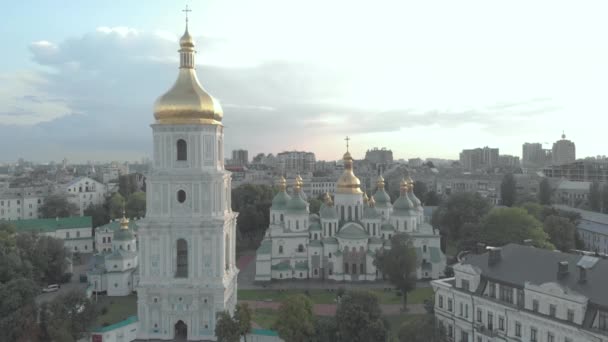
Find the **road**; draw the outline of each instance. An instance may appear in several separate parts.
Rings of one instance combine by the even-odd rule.
[[[36,297],[36,303],[39,304],[51,301],[60,295],[68,293],[75,290],[78,291],[83,291],[87,288],[88,284],[86,283],[80,283],[79,280],[80,274],[86,274],[86,264],[82,265],[78,265],[73,267],[73,274],[70,283],[61,284],[59,291],[47,293],[42,293]]]

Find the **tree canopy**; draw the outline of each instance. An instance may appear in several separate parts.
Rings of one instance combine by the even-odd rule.
[[[276,192],[271,187],[264,185],[244,184],[232,190],[232,209],[240,213],[237,219],[237,228],[241,236],[254,242],[261,240],[269,223],[269,212],[273,197]]]
[[[79,213],[79,208],[73,203],[69,202],[67,196],[62,194],[54,194],[47,197],[42,205],[38,209],[40,217],[45,218],[69,217],[73,216],[77,216]]]
[[[568,252],[576,247],[575,245],[576,237],[576,227],[571,221],[566,218],[554,215],[551,215],[546,217],[543,223],[544,230],[548,235],[551,243],[558,249],[564,252]]]
[[[282,302],[279,308],[277,321],[275,323],[274,328],[282,339],[286,341],[299,342],[305,342],[311,340],[314,335],[315,329],[314,322],[314,318],[312,310],[313,305],[311,301],[307,296],[300,294],[296,294],[285,298]]]
[[[479,233],[478,231],[479,240],[489,245],[496,246],[500,246],[512,243],[517,243],[521,244],[525,240],[532,240],[533,245],[537,247],[553,249],[554,247],[548,240],[548,236],[543,229],[542,223],[522,208],[495,208],[483,219],[479,226]]]
[[[426,183],[418,180],[414,182],[414,188],[413,190],[416,197],[423,201],[427,198],[428,188]]]
[[[419,317],[403,322],[399,329],[398,336],[400,342],[447,342],[445,327],[444,329],[441,325],[437,326],[435,318],[433,315],[425,315],[420,317]]]
[[[476,193],[466,192],[453,194],[437,208],[433,214],[432,222],[434,227],[439,227],[443,236],[457,241],[461,236],[461,229],[467,223],[477,223],[491,210],[491,205],[489,201]]]
[[[549,205],[551,202],[552,191],[548,178],[543,178],[539,185],[539,188],[538,199],[541,205]]]
[[[121,218],[123,215],[123,210],[125,209],[125,205],[126,203],[124,198],[119,192],[115,192],[110,198],[108,204],[108,208],[110,217],[114,219]]]
[[[144,218],[146,211],[146,193],[140,191],[138,192],[131,193],[127,200],[125,205],[126,213],[129,218]]]
[[[253,315],[252,311],[246,303],[239,303],[236,307],[234,314],[234,320],[237,322],[239,335],[243,337],[246,342],[247,340],[245,336],[251,332],[252,315]]]
[[[416,288],[416,279],[417,259],[416,252],[411,239],[406,233],[400,233],[393,236],[391,240],[391,249],[379,249],[375,257],[375,264],[378,268],[388,279],[392,284],[402,292],[403,304],[405,310],[407,307],[407,293]]]
[[[385,342],[387,327],[382,317],[379,301],[376,295],[370,292],[360,291],[352,291],[345,294],[338,305],[336,313],[336,319],[339,336],[341,341],[358,342]]]
[[[219,313],[218,318],[215,329],[215,334],[218,339],[218,342],[239,342],[240,338],[239,329],[239,325],[237,321],[232,318],[228,312],[224,311]]]

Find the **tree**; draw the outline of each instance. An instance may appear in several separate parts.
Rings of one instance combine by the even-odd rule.
[[[102,204],[95,205],[91,203],[84,211],[84,216],[90,216],[92,219],[93,228],[95,228],[107,224],[110,220],[110,216],[106,207]]]
[[[336,315],[336,319],[339,336],[341,341],[364,342],[382,342],[386,340],[386,333],[387,327],[382,317],[379,301],[377,296],[370,292],[358,291],[352,291],[343,296],[337,308]]]
[[[552,191],[548,178],[543,178],[539,185],[539,192],[538,197],[540,204],[544,205],[548,205],[551,203],[551,199]]]
[[[243,337],[245,342],[247,341],[247,336],[251,331],[252,311],[249,307],[247,303],[238,303],[234,315],[234,319],[238,325],[238,329],[239,335]]]
[[[489,201],[478,194],[478,193],[464,192],[453,194],[437,208],[433,214],[432,221],[433,226],[440,228],[443,239],[442,243],[445,243],[446,237],[456,242],[460,237],[462,228],[465,223],[477,223],[491,210],[491,205]]]
[[[126,213],[129,218],[141,218],[145,216],[146,208],[146,194],[140,191],[139,192],[135,192],[130,195],[126,203]]]
[[[118,192],[116,192],[111,197],[110,196],[108,208],[109,206],[109,213],[110,217],[114,219],[123,217],[123,211],[125,208],[125,200],[123,196]]]
[[[38,288],[34,282],[30,279],[20,277],[8,281],[4,283],[0,282],[0,330],[5,338],[0,338],[3,341],[25,341],[36,340],[37,331],[35,297],[38,293]]]
[[[65,217],[78,216],[79,210],[77,206],[73,203],[69,202],[67,196],[60,194],[55,194],[47,197],[42,205],[38,208],[39,214],[42,218],[50,218]]]
[[[261,240],[269,224],[270,214],[270,208],[273,197],[276,192],[272,187],[264,185],[244,184],[232,190],[232,210],[239,212],[239,216],[237,220],[237,228],[241,235],[256,244]]]
[[[566,218],[560,217],[555,215],[551,215],[546,217],[543,223],[544,230],[548,235],[552,244],[558,249],[563,252],[568,252],[573,249],[575,249],[576,232],[576,228],[572,222]]]
[[[523,203],[520,207],[526,210],[527,212],[538,220],[542,222],[544,221],[545,215],[545,208],[544,206],[537,203],[532,202]]]
[[[480,241],[492,246],[500,246],[512,243],[517,243],[521,244],[525,240],[532,240],[533,245],[541,248],[554,249],[554,247],[548,240],[548,236],[543,229],[542,223],[521,208],[495,208],[482,220],[478,236]]]
[[[503,205],[510,207],[515,203],[517,194],[516,193],[516,181],[512,173],[507,173],[503,178],[501,185],[501,201]]]
[[[217,324],[216,322],[215,334],[218,339],[218,342],[236,342],[240,341],[239,326],[238,322],[233,319],[228,312],[225,311],[220,313],[219,312]]]
[[[427,184],[421,181],[418,180],[414,182],[414,187],[413,192],[414,190],[414,195],[421,200],[425,199],[428,192],[428,189]]]
[[[596,212],[600,212],[601,208],[601,199],[600,184],[596,181],[595,181],[590,184],[589,195],[589,205],[591,210]]]
[[[315,328],[314,339],[311,341],[318,342],[335,342],[338,338],[338,333],[336,319],[330,316],[318,316],[314,324]]]
[[[62,295],[58,296],[44,308],[45,314],[45,320],[41,324],[41,328],[48,337],[54,341],[77,341],[82,338],[87,336],[98,314],[97,308],[86,296],[82,291],[72,291]]]
[[[318,214],[319,212],[320,207],[322,203],[322,201],[316,198],[311,198],[308,200],[309,204],[309,212],[314,214]]]
[[[433,315],[424,315],[424,316],[405,321],[399,328],[398,337],[400,342],[443,342],[447,341],[445,329],[441,324],[438,324]]]
[[[312,310],[313,305],[311,301],[307,296],[300,294],[296,294],[288,297],[283,300],[279,308],[277,321],[275,323],[274,328],[278,333],[279,337],[286,341],[295,342],[301,342],[308,341],[314,336],[314,318]]]
[[[424,205],[427,206],[436,206],[440,205],[441,201],[441,197],[438,195],[436,191],[429,191],[424,198]]]
[[[124,175],[119,176],[119,190],[118,192],[125,198],[127,198],[132,194],[138,191],[138,185],[136,179],[136,174],[132,173],[134,174],[130,174]]]
[[[16,243],[21,259],[27,264],[29,264],[33,271],[32,276],[32,280],[45,284],[60,283],[62,280],[67,268],[67,253],[62,240],[47,236],[28,233],[17,234]]]
[[[386,276],[392,284],[402,292],[403,304],[403,309],[407,310],[407,297],[409,291],[415,289],[416,285],[416,275],[417,261],[416,252],[411,239],[406,233],[401,233],[393,236],[391,240],[391,249],[379,249],[376,254],[374,262],[379,271]]]

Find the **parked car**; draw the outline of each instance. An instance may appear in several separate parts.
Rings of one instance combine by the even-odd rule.
[[[49,292],[54,292],[59,290],[60,289],[60,285],[56,284],[52,284],[42,289],[42,292],[46,293]]]

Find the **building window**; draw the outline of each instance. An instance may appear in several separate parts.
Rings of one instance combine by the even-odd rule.
[[[521,337],[521,323],[519,322],[515,322],[515,336],[517,337]]]
[[[534,312],[538,312],[539,307],[539,303],[538,300],[534,299],[532,303],[533,304],[533,308],[532,308]]]
[[[179,190],[177,193],[177,199],[179,203],[184,203],[186,199],[186,192],[183,190]]]
[[[567,320],[571,322],[575,321],[574,320],[574,311],[572,309],[568,309],[567,312]]]
[[[177,160],[180,161],[186,161],[187,159],[187,145],[185,140],[181,139],[180,139],[178,140],[177,141]]]
[[[453,337],[453,327],[450,323],[450,325],[448,325],[448,337]]]
[[[79,238],[80,237],[80,233],[78,230],[76,233],[76,237]]]
[[[70,237],[70,233],[68,232],[66,232],[66,239],[69,239]]]
[[[470,285],[469,286],[469,281],[464,279],[462,279],[461,282],[461,288],[467,291],[469,291]]]
[[[316,267],[314,270],[314,275],[318,275],[318,270]]]
[[[551,317],[555,317],[556,315],[556,306],[554,304],[550,304],[549,307],[549,314]]]
[[[463,304],[461,301],[459,304],[459,315],[462,316],[463,316]]]
[[[333,275],[333,270],[330,268],[328,272],[329,275]]]
[[[531,327],[530,340],[532,342],[537,342],[537,329],[533,327]]]
[[[600,311],[599,314],[599,329],[604,331],[608,331],[608,313],[606,312]]]
[[[489,290],[489,296],[493,298],[495,298],[495,284],[491,282],[488,282]]]
[[[488,312],[487,317],[487,326],[489,330],[493,330],[493,314],[490,312]]]
[[[503,331],[505,330],[504,323],[504,317],[500,316],[499,317],[498,321],[499,323],[499,330]]]
[[[469,307],[468,304],[465,304],[465,313],[464,311],[465,318],[469,319],[468,318]]]
[[[452,312],[452,299],[450,298],[448,298],[448,311],[451,312]]]
[[[332,253],[330,252],[328,256],[328,258],[331,258],[332,257]]]
[[[482,321],[482,313],[481,309],[478,308],[477,311],[476,316],[477,314],[477,322],[481,323]]]
[[[439,308],[443,308],[443,296],[441,295],[439,295],[438,300],[438,304]]]
[[[106,243],[106,237],[102,237],[102,243]]]
[[[464,331],[461,331],[461,341],[466,342],[468,342],[469,341],[468,336],[468,332]]]
[[[555,338],[553,333],[549,332],[547,334],[547,342],[555,342]]]
[[[524,307],[525,305],[524,296],[524,292],[522,289],[518,289],[517,292],[517,305],[521,307]]]
[[[354,262],[352,265],[352,274],[357,274],[357,266]]]
[[[427,246],[425,245],[423,245],[423,252],[426,253],[427,251]]]
[[[283,245],[279,245],[278,253],[281,254],[283,254]]]
[[[504,301],[508,303],[513,303],[513,288],[501,284],[500,287],[500,291],[499,296],[500,294],[500,300]]]
[[[349,265],[348,263],[344,263],[344,272],[345,274],[349,274]]]
[[[299,244],[298,247],[298,252],[304,252],[304,246],[301,244]]]
[[[176,269],[175,278],[188,278],[188,249],[187,242],[183,239],[178,239],[177,242],[177,251],[176,249],[177,256],[176,265]]]

